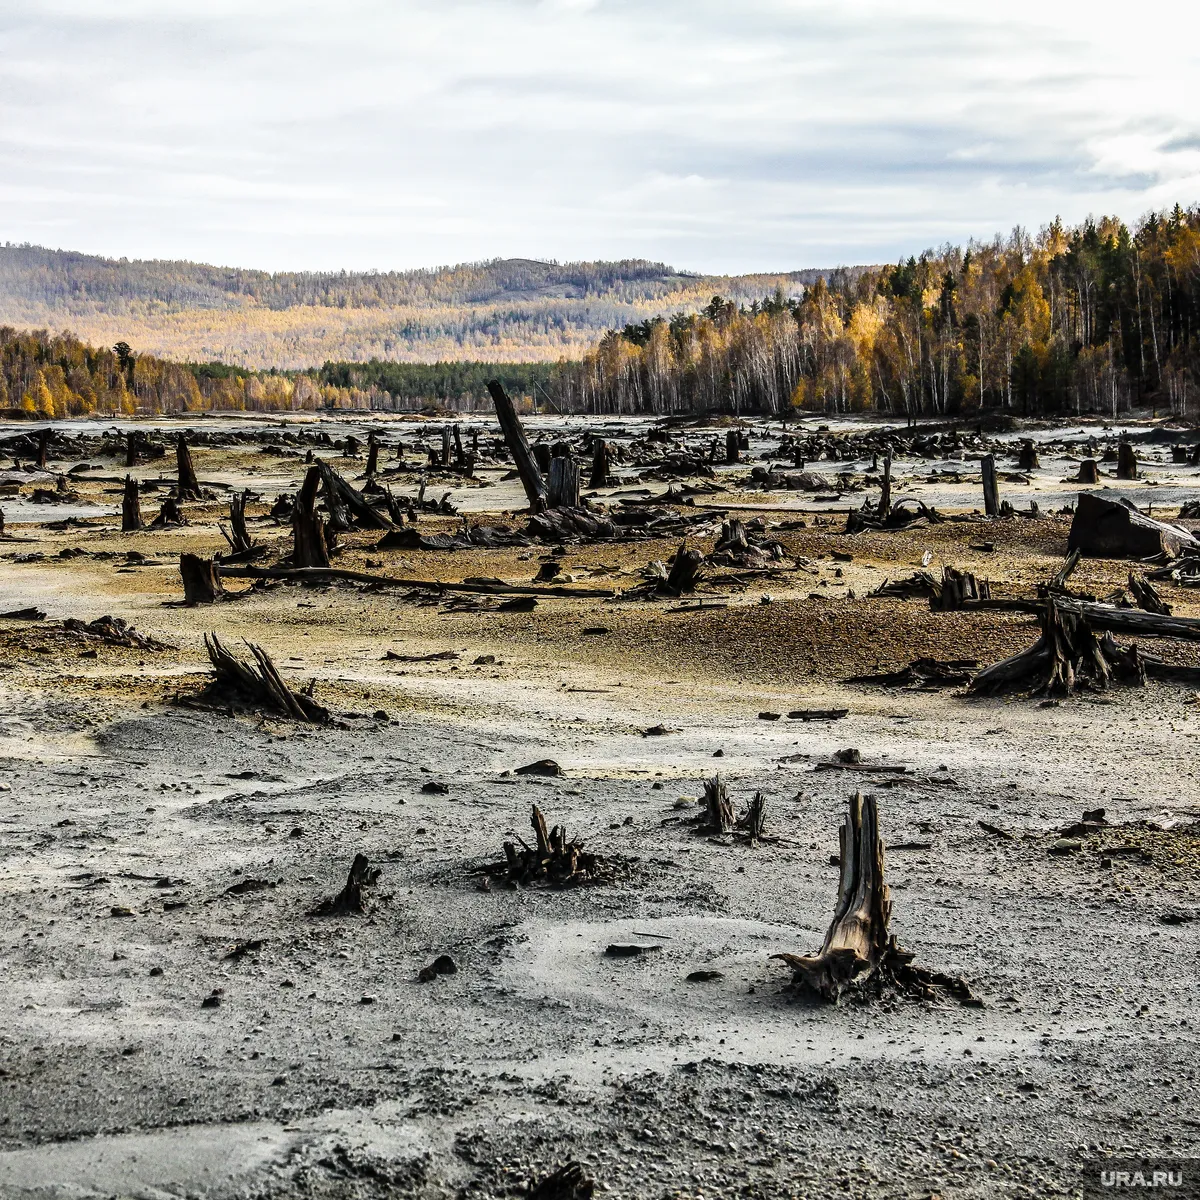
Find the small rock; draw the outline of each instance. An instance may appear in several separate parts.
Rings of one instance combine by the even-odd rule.
[[[626,944],[613,943],[607,946],[604,952],[605,956],[615,958],[623,958],[636,957],[651,952],[660,950],[662,946],[654,945]]]
[[[521,775],[529,775],[551,777],[562,776],[562,769],[556,761],[551,759],[544,759],[516,769],[514,774]]]
[[[164,973],[162,966],[155,966],[150,968],[148,974],[152,977],[162,976]]]
[[[115,905],[109,910],[112,917],[132,917],[133,913],[131,909],[125,906]]]
[[[862,758],[861,751],[856,748],[847,748],[836,751],[836,758],[841,762],[847,764],[857,764],[862,762]]]
[[[1075,838],[1059,838],[1050,846],[1048,851],[1051,855],[1064,856],[1079,852],[1082,848],[1083,844],[1082,840]]]
[[[425,794],[434,794],[441,795],[448,794],[450,790],[448,785],[439,781],[429,781],[422,785],[421,792]]]
[[[418,974],[419,982],[429,982],[441,975],[449,975],[456,974],[458,970],[457,965],[451,956],[443,954],[439,956],[430,964],[420,970]]]
[[[691,982],[708,982],[723,979],[724,975],[721,971],[708,969],[700,969],[690,972],[686,977],[686,981]]]

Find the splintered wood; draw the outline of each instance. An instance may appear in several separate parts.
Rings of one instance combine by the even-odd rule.
[[[303,722],[323,724],[330,720],[330,713],[306,694],[291,691],[283,681],[273,661],[261,647],[247,643],[256,665],[241,662],[225,648],[214,633],[205,635],[205,644],[213,668],[214,678],[204,691],[194,697],[177,697],[177,702],[186,706],[232,710],[236,701],[258,710],[265,710]]]
[[[562,889],[610,879],[613,875],[612,863],[584,851],[582,841],[569,840],[565,826],[556,825],[548,831],[544,815],[537,805],[532,805],[531,824],[535,837],[535,845],[531,846],[518,836],[520,848],[512,841],[504,842],[504,860],[484,866],[483,874],[514,887],[529,887],[538,886]]]
[[[901,950],[889,930],[892,902],[885,880],[884,848],[879,833],[876,799],[858,792],[850,799],[848,813],[840,831],[839,885],[834,915],[819,953],[809,957],[784,952],[770,956],[786,962],[792,968],[794,985],[834,1004],[851,989],[859,991],[869,982],[909,991],[927,999],[933,999],[939,986],[966,1003],[979,1003],[964,980],[912,966],[913,954]]]

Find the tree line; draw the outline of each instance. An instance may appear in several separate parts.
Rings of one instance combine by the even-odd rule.
[[[1002,409],[1026,415],[1095,412],[1114,414],[1147,403],[1179,415],[1195,415],[1200,399],[1200,206],[1147,215],[1132,230],[1117,218],[1090,219],[1070,229],[1057,220],[1033,236],[1018,228],[1010,237],[928,252],[888,267],[837,270],[793,298],[779,292],[765,300],[739,305],[717,296],[700,312],[651,319],[609,331],[578,365],[564,364],[560,382],[563,407],[586,411],[671,413],[704,410],[780,413],[792,408],[837,413],[875,411],[900,415],[968,413],[982,409]]]

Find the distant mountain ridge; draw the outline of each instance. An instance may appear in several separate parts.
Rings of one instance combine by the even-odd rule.
[[[125,340],[137,350],[175,359],[224,361],[258,369],[313,367],[327,361],[363,361],[375,358],[421,362],[444,360],[547,361],[580,355],[605,330],[669,311],[698,309],[716,293],[744,303],[781,291],[791,296],[830,272],[821,269],[745,276],[703,276],[644,260],[560,263],[518,257],[430,269],[378,272],[269,272],[180,261],[115,259],[30,245],[0,246],[0,323],[23,328],[67,329],[99,345]]]

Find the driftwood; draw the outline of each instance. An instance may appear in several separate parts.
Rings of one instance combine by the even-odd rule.
[[[518,836],[519,850],[513,841],[504,842],[504,859],[481,868],[484,874],[512,886],[546,886],[561,889],[599,881],[612,874],[611,868],[600,858],[583,850],[583,842],[569,840],[565,826],[556,825],[548,831],[544,815],[536,804],[531,808],[531,823],[536,843],[532,848]]]
[[[930,608],[936,611],[957,611],[983,601],[991,599],[990,583],[986,580],[978,581],[972,573],[959,571],[948,565],[943,567],[943,578],[934,595],[930,597]]]
[[[191,606],[213,603],[225,598],[226,594],[222,585],[213,559],[185,552],[180,555],[180,571],[184,593],[184,605]]]
[[[1200,551],[1200,541],[1184,529],[1143,515],[1125,501],[1113,501],[1092,493],[1081,493],[1078,499],[1068,541],[1068,550],[1079,549],[1085,555],[1104,558],[1150,558],[1164,553],[1176,555],[1189,551]]]
[[[488,381],[487,387],[494,403],[506,444],[512,455],[532,512],[537,513],[547,508],[547,496],[541,473],[530,449],[528,441],[514,406],[498,380]]]
[[[122,501],[122,532],[132,532],[140,530],[143,526],[138,487],[137,481],[131,476],[127,475],[124,482]]]
[[[781,952],[770,957],[785,961],[793,970],[793,984],[835,1004],[848,990],[886,984],[933,999],[939,986],[966,1003],[980,1004],[964,980],[912,966],[913,955],[900,949],[889,931],[892,903],[885,879],[884,848],[879,833],[876,799],[855,792],[840,832],[839,883],[834,915],[819,953],[813,957]]]
[[[938,660],[922,656],[896,671],[861,675],[848,678],[843,682],[876,686],[914,688],[922,690],[934,690],[970,682],[972,674],[978,665],[977,660]]]
[[[375,884],[381,873],[380,868],[371,866],[366,856],[358,852],[353,861],[345,885],[341,892],[322,901],[309,912],[309,916],[332,916],[364,914],[367,910],[363,895],[363,888]]]
[[[559,507],[534,514],[529,519],[526,529],[528,535],[547,542],[558,542],[580,538],[599,539],[617,537],[618,529],[611,518],[597,515],[582,507]]]
[[[243,567],[223,567],[222,575],[229,578],[273,579],[325,583],[335,580],[343,580],[385,587],[398,587],[488,595],[607,598],[617,595],[613,589],[584,588],[553,586],[508,585],[499,581],[485,580],[477,582],[446,582],[434,580],[395,577],[335,568]]]
[[[235,698],[257,709],[263,709],[303,722],[325,724],[330,720],[330,713],[306,694],[293,692],[286,686],[269,655],[257,645],[246,643],[257,665],[242,663],[225,648],[215,633],[205,635],[205,644],[214,671],[214,679],[200,696],[179,699],[180,703],[196,707],[232,708],[231,700]]]
[[[314,465],[308,469],[292,510],[291,517],[293,533],[292,564],[296,569],[330,569],[329,542],[324,521],[316,510],[316,499],[321,480],[320,468]]]
[[[98,639],[108,644],[143,650],[157,651],[171,648],[168,644],[141,633],[121,618],[106,615],[89,622],[74,618],[66,618],[61,625],[64,630],[81,636]],[[9,618],[17,614],[3,614]]]
[[[202,500],[202,492],[194,468],[189,447],[183,434],[178,435],[176,448],[177,466],[177,477],[176,498],[180,500]]]

